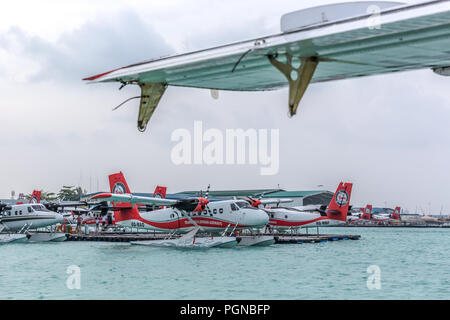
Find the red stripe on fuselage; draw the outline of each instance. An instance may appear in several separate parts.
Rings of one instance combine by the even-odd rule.
[[[332,220],[325,216],[322,216],[317,218],[316,219],[304,221],[289,221],[277,219],[269,219],[269,224],[275,226],[283,226],[290,227],[301,226],[319,221],[324,220]]]
[[[137,217],[126,219],[121,220],[120,222],[125,222],[131,220],[136,220],[155,228],[161,229],[172,230],[184,228],[195,227],[187,218],[175,219],[170,221],[164,222],[159,222],[147,220],[143,218],[140,215]],[[191,217],[192,220],[196,222],[199,226],[207,228],[212,228],[223,229],[229,226],[234,227],[235,223],[215,219],[208,217]],[[238,224],[236,228],[247,228],[250,226],[244,225],[240,225]]]

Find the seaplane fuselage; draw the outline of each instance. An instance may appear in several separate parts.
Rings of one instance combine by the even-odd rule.
[[[44,205],[32,203],[30,204],[26,204],[12,205],[9,209],[2,212],[0,216],[0,224],[4,227],[5,231],[18,231],[25,227],[29,229],[35,229],[50,226],[63,222],[63,217],[61,214],[48,210]]]
[[[232,229],[239,229],[258,228],[262,227],[268,223],[269,219],[267,215],[263,210],[251,207],[247,201],[241,200],[225,200],[210,202],[203,212],[188,212],[182,211],[176,208],[169,207],[148,212],[139,212],[136,207],[132,209],[133,213],[129,214],[118,212],[114,213],[116,224],[126,227],[132,227],[162,231],[174,231],[182,233],[187,232],[193,229],[195,225],[190,221],[192,220],[201,227],[204,231],[213,232],[220,232],[227,228]]]

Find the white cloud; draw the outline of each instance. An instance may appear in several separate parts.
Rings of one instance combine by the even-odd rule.
[[[185,48],[195,49],[278,31],[278,18],[284,12],[298,9],[298,1],[281,1],[274,7],[270,1],[231,1],[161,2],[115,2],[107,7],[104,1],[72,3],[66,7],[47,0],[43,5],[57,10],[48,16],[41,15],[39,20],[14,19],[0,24],[0,58],[7,63],[0,66],[0,84],[2,88],[0,136],[0,147],[5,155],[0,161],[0,198],[8,196],[10,190],[29,193],[34,187],[56,190],[63,184],[82,184],[86,189],[96,190],[98,178],[100,189],[107,189],[106,174],[120,170],[124,171],[135,191],[150,191],[157,184],[167,184],[170,192],[202,188],[210,184],[214,189],[280,187],[291,189],[309,189],[321,184],[332,191],[342,178],[355,182],[354,199],[356,204],[394,205],[399,204],[414,209],[416,205],[424,207],[431,201],[433,209],[450,208],[446,193],[449,177],[446,162],[450,155],[449,109],[448,80],[428,70],[311,85],[304,97],[297,116],[291,119],[287,118],[287,89],[258,93],[220,92],[220,100],[212,100],[208,90],[169,87],[146,132],[142,135],[136,131],[137,101],[131,102],[112,113],[112,108],[125,99],[138,94],[137,88],[129,86],[118,92],[116,84],[85,85],[80,78]],[[202,120],[206,128],[280,128],[280,173],[274,176],[259,176],[259,166],[175,166],[170,162],[171,132],[178,128],[191,128],[194,120]],[[65,20],[57,15],[72,12]],[[59,24],[58,32],[48,31]]]

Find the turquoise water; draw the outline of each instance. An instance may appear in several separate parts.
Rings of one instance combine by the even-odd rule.
[[[362,234],[361,240],[336,241],[317,244],[283,244],[260,248],[242,247],[228,249],[188,250],[152,248],[119,243],[87,242],[74,242],[31,244],[9,244],[0,246],[0,299],[450,299],[450,253],[448,249],[450,229],[322,228],[323,233]],[[381,271],[380,277],[381,289],[369,290],[366,283],[368,278],[367,267],[377,265]],[[80,267],[80,289],[67,289],[66,281],[69,276],[66,272],[71,264]]]

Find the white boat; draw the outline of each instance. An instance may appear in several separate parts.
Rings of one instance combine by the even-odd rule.
[[[27,242],[28,240],[26,235],[24,234],[19,234],[13,233],[9,234],[3,233],[5,234],[0,234],[0,244],[12,243],[16,243]]]
[[[271,245],[275,243],[275,240],[273,236],[259,235],[244,235],[239,237],[240,241],[238,242],[238,246],[267,246]]]
[[[61,232],[42,232],[40,233],[29,233],[29,237],[28,241],[31,242],[61,242],[66,240],[66,234]]]

